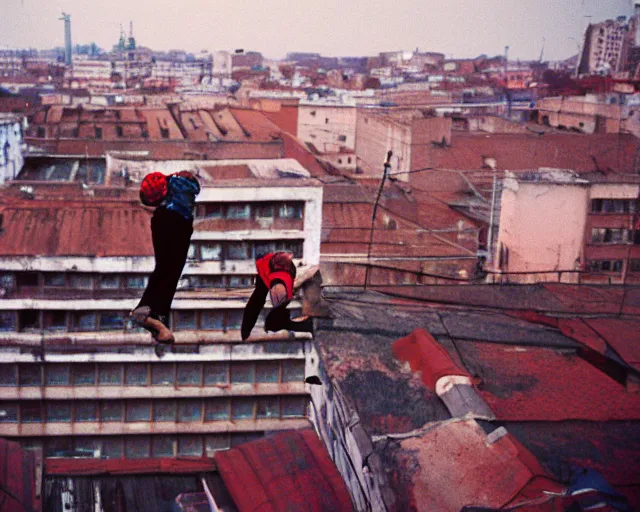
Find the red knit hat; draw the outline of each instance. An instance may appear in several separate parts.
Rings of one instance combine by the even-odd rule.
[[[141,184],[140,191],[140,198],[143,204],[147,206],[158,206],[167,195],[168,188],[167,179],[165,175],[160,172],[153,172],[146,175]]]

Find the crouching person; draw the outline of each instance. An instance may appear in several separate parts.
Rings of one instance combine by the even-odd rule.
[[[312,320],[292,321],[287,306],[293,297],[296,272],[292,254],[284,252],[267,253],[255,261],[258,274],[255,288],[244,310],[241,331],[242,340],[247,340],[266,302],[267,295],[269,295],[273,307],[265,320],[264,331],[274,331],[285,330],[304,332],[312,332]]]

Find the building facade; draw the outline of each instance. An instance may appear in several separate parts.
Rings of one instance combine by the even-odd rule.
[[[0,185],[9,180],[15,179],[24,164],[23,121],[19,116],[11,114],[0,114]]]
[[[256,254],[273,250],[293,251],[298,266],[319,262],[322,190],[302,177],[297,188],[283,182],[276,186],[268,179],[224,180],[219,177],[230,168],[201,170],[202,191],[196,207],[191,251],[172,306],[170,323],[176,334],[176,345],[158,353],[148,334],[131,324],[126,315],[137,303],[153,265],[148,212],[135,201],[88,199],[67,200],[12,198],[2,210],[4,229],[0,237],[0,353],[0,436],[20,442],[25,447],[42,451],[45,457],[94,457],[124,459],[205,456],[273,431],[308,428],[305,358],[310,349],[310,334],[284,332],[267,334],[262,331],[264,313],[248,342],[240,342],[239,330],[244,306],[254,284]],[[294,317],[300,314],[301,302],[296,297],[290,306]]]
[[[640,282],[640,226],[638,216],[640,184],[634,175],[617,180],[588,176],[579,177],[573,172],[547,168],[516,176],[508,172],[504,180],[499,212],[498,238],[493,250],[493,269],[496,273],[489,276],[490,281],[530,282],[551,281],[579,283],[589,282],[622,284]]]

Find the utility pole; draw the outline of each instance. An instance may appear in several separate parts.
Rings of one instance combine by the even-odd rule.
[[[374,235],[374,227],[376,215],[380,197],[391,166],[390,161],[393,154],[390,149],[383,164],[383,174],[377,193],[372,214],[370,233],[370,238],[368,248],[367,259],[365,273],[364,290],[368,289],[367,288],[371,254]]]

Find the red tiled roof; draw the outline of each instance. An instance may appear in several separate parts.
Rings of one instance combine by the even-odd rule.
[[[199,457],[180,459],[171,458],[123,459],[102,459],[80,458],[45,458],[45,472],[47,476],[56,475],[100,475],[107,474],[112,475],[127,474],[176,473],[180,474],[208,472],[215,471],[216,467],[214,459]]]
[[[468,372],[457,367],[447,352],[426,329],[416,329],[409,335],[394,342],[392,348],[394,354],[397,359],[409,362],[413,372],[421,372],[422,380],[431,391],[435,391],[437,381],[441,378],[447,376],[465,376],[471,378]]]
[[[342,479],[320,440],[314,430],[284,432],[225,451],[216,453],[216,460],[221,476],[239,511],[283,512],[295,510],[305,510],[310,512],[341,511],[351,511],[352,505],[348,492]]]
[[[141,206],[134,206],[134,202],[116,201],[82,201],[78,202],[44,201],[36,201],[21,205],[9,206],[2,209],[3,219],[3,230],[0,236],[0,256],[149,256],[153,255],[150,231],[150,212]]]

